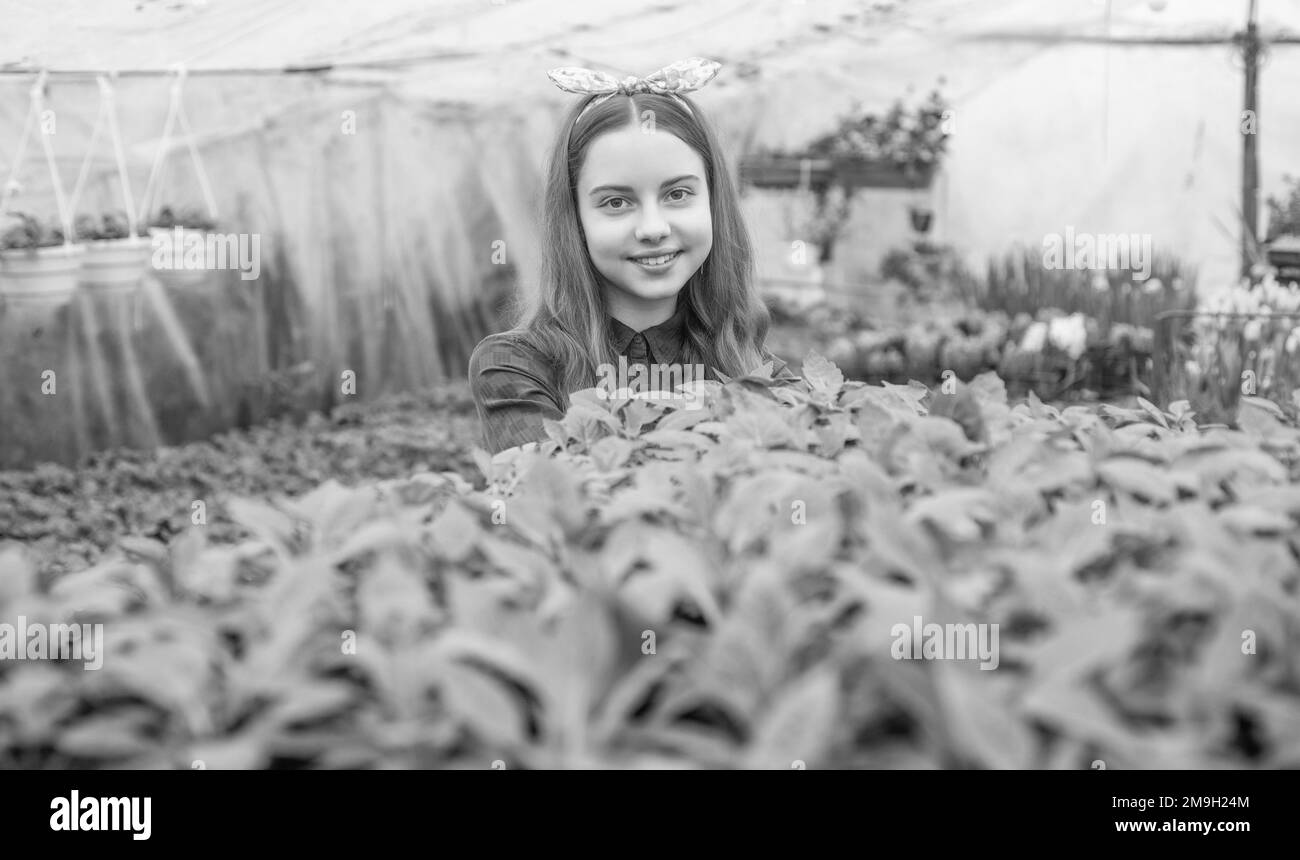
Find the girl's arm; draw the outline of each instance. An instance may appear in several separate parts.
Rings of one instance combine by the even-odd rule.
[[[469,380],[487,450],[494,455],[506,449],[532,442],[544,441],[548,438],[543,425],[544,419],[562,420],[565,414],[556,400],[548,369],[540,354],[517,340],[502,333],[487,336],[476,347],[469,360]]]

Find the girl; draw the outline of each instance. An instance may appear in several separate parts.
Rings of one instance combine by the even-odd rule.
[[[712,127],[681,93],[697,89],[714,76],[720,64],[695,58],[672,65],[644,79],[616,79],[583,69],[556,69],[549,76],[564,90],[593,94],[570,109],[549,158],[545,195],[543,268],[539,292],[517,304],[515,328],[483,338],[470,356],[469,378],[487,449],[492,453],[546,438],[543,419],[561,420],[569,405],[566,393],[591,388],[609,368],[639,365],[701,368],[703,379],[742,376],[770,361],[776,378],[799,379],[764,347],[770,317],[755,288],[751,247],[735,190]],[[651,379],[668,378],[669,373],[645,373]]]

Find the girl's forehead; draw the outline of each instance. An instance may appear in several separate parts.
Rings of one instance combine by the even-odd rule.
[[[589,146],[578,178],[579,186],[592,187],[605,184],[656,187],[665,180],[685,175],[694,175],[702,181],[705,175],[703,160],[698,153],[676,135],[665,131],[643,131],[640,126],[632,126],[598,136]]]

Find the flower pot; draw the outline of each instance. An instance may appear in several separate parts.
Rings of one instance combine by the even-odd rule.
[[[86,251],[81,260],[80,282],[97,290],[108,291],[129,291],[137,286],[145,270],[150,264],[152,252],[152,243],[144,237],[91,241],[86,243]]]
[[[934,165],[911,165],[888,161],[876,161],[854,158],[839,158],[834,161],[833,172],[835,181],[847,189],[862,188],[906,188],[913,189],[928,188],[933,181]]]
[[[60,245],[27,250],[9,250],[0,252],[0,294],[7,300],[27,300],[60,302],[68,300],[75,291],[85,248],[81,245]]]
[[[747,157],[739,162],[740,183],[762,188],[798,188],[806,185],[811,188],[826,187],[831,179],[832,161],[825,159],[811,159],[791,157]]]
[[[928,209],[912,208],[909,213],[912,226],[915,231],[923,234],[928,232],[932,224],[933,216],[933,211]]]
[[[1300,236],[1292,235],[1285,235],[1277,238],[1266,246],[1266,252],[1268,263],[1278,269],[1278,280],[1286,282],[1300,279]]]

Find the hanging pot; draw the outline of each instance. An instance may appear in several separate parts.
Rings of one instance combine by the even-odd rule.
[[[5,299],[62,302],[68,300],[75,291],[85,250],[83,245],[61,245],[32,249],[10,250],[0,252],[0,293]]]
[[[830,181],[833,163],[827,159],[813,159],[782,156],[750,156],[742,159],[739,164],[739,178],[742,185],[751,185],[758,188],[770,188],[793,189],[806,186],[812,188],[825,187]]]
[[[145,237],[90,241],[86,243],[86,251],[81,260],[80,282],[84,285],[103,291],[129,291],[137,286],[152,257],[152,243]]]
[[[928,232],[932,224],[933,216],[933,211],[927,208],[912,207],[910,210],[910,218],[913,229],[917,232],[924,234]]]
[[[834,160],[833,171],[835,181],[847,189],[868,188],[893,189],[922,189],[930,187],[934,174],[934,164],[916,165],[885,160],[871,160],[855,157],[841,157]]]

